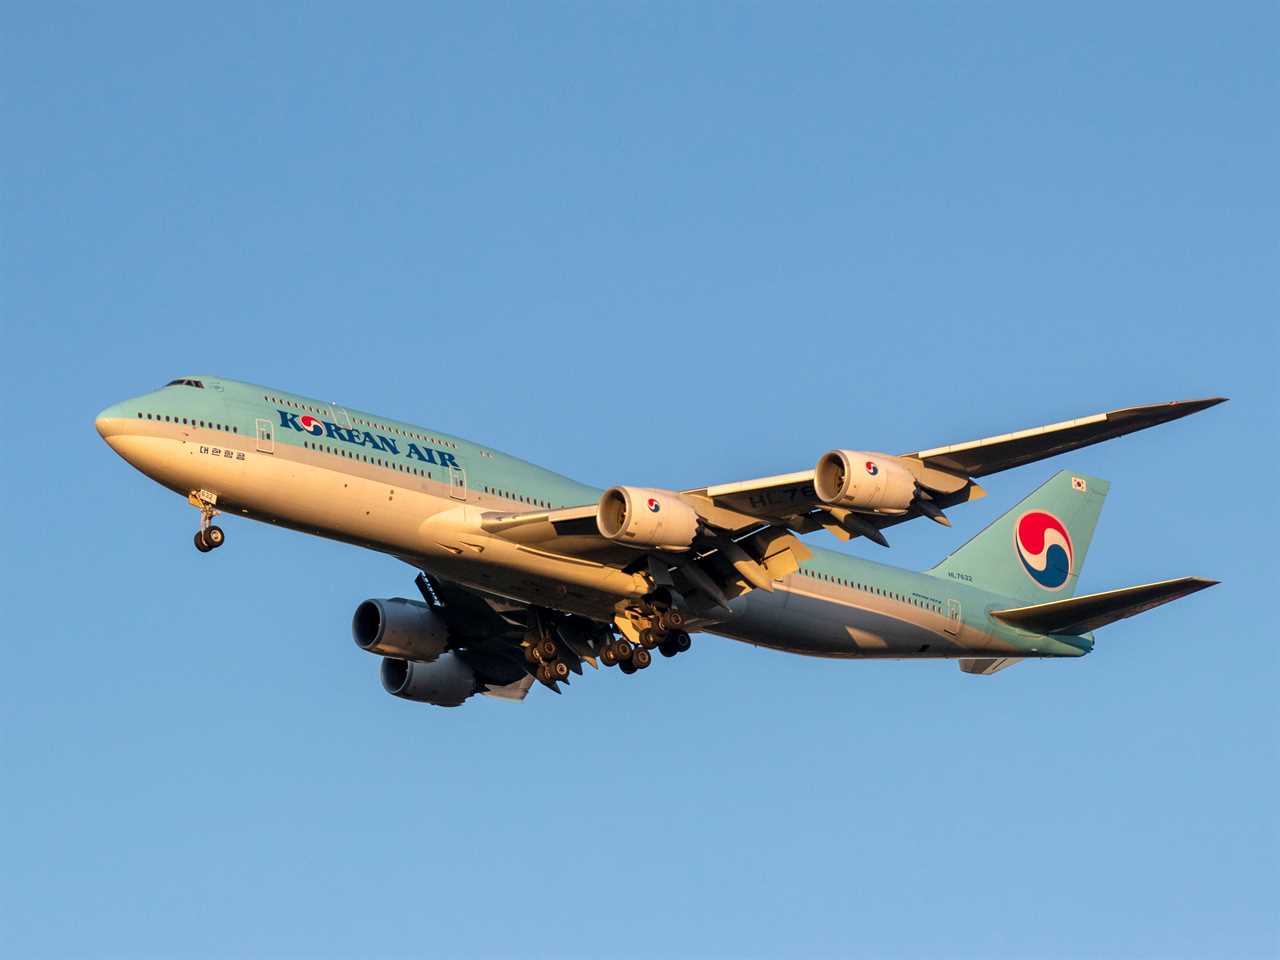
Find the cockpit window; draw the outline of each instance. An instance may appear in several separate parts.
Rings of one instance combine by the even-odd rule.
[[[184,378],[170,381],[166,386],[183,385],[199,388],[204,388],[203,382],[195,379]]]

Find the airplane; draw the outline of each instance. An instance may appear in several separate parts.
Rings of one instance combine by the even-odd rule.
[[[620,485],[602,491],[491,448],[433,429],[272,388],[198,374],[109,407],[96,416],[96,430],[116,453],[146,476],[186,498],[201,514],[194,547],[207,554],[226,543],[217,515],[237,515],[395,556],[415,568],[418,598],[367,599],[355,608],[351,630],[358,648],[381,657],[380,680],[386,692],[406,700],[452,708],[477,694],[522,701],[535,682],[557,693],[585,664],[633,675],[652,665],[654,651],[671,658],[691,649],[690,633],[703,632],[803,656],[843,659],[955,659],[964,673],[988,676],[1026,659],[1080,657],[1094,649],[1093,630],[1214,585],[1216,581],[1191,576],[1075,597],[1075,589],[1108,488],[1105,479],[1061,471],[928,571],[915,572],[808,545],[799,538],[820,531],[887,547],[886,528],[920,517],[949,527],[947,511],[985,496],[979,478],[1190,415],[1223,402],[1221,397],[1132,407],[978,440],[897,455],[840,448],[824,453],[813,469],[680,491]]]

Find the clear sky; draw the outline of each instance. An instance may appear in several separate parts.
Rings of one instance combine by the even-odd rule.
[[[0,299],[4,327],[3,630],[0,678],[0,952],[13,957],[769,956],[1184,957],[1275,955],[1278,940],[1276,511],[1278,56],[1277,4],[577,5],[10,5],[3,14]],[[349,635],[350,612],[366,596],[412,595],[412,570],[386,557],[232,519],[225,549],[204,557],[191,548],[196,512],[119,461],[91,426],[101,407],[196,371],[272,384],[476,438],[589,482],[689,486],[807,468],[829,447],[914,450],[1137,403],[1225,393],[1233,402],[1183,422],[990,479],[988,499],[954,512],[955,530],[921,522],[892,531],[890,553],[861,541],[843,549],[916,568],[932,564],[1062,465],[1111,479],[1113,488],[1080,585],[1087,592],[1187,574],[1222,578],[1223,586],[1101,632],[1092,656],[969,678],[950,663],[840,663],[792,657],[702,636],[691,654],[631,678],[606,670],[516,706],[483,699],[451,712],[388,698]]]

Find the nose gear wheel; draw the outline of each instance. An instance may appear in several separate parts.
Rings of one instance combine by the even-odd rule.
[[[201,511],[200,526],[194,537],[194,543],[197,550],[206,553],[221,546],[225,541],[225,535],[222,529],[211,522],[219,512],[215,507],[216,495],[201,491],[195,491],[188,495],[188,501]]]

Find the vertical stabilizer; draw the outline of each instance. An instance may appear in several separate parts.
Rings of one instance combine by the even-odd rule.
[[[1005,596],[1043,602],[1072,596],[1110,484],[1104,480],[1063,470],[928,572],[933,576],[962,581]]]

